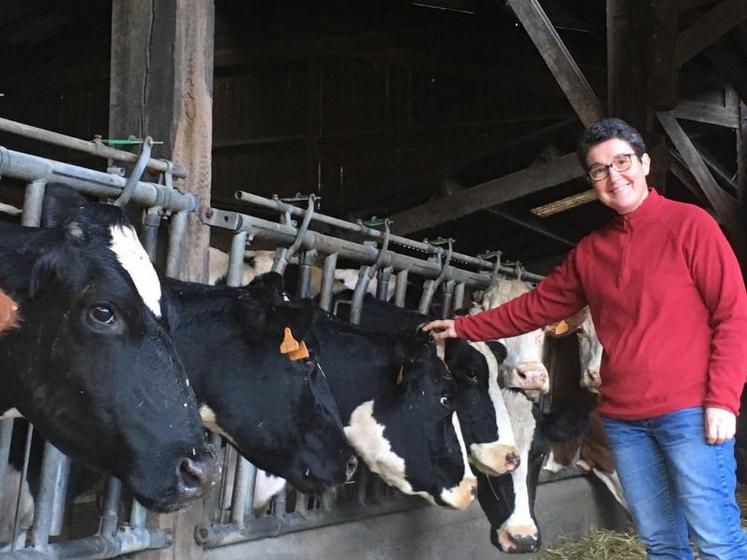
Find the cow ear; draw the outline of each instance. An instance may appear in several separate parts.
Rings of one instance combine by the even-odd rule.
[[[498,363],[500,364],[504,362],[507,356],[507,350],[505,345],[498,341],[490,340],[485,343],[494,355]]]
[[[270,304],[288,303],[290,299],[284,289],[284,281],[282,275],[276,272],[268,272],[257,277],[249,284],[244,288],[250,293],[258,297],[264,297]]]
[[[49,283],[55,282],[73,290],[77,287],[81,287],[88,273],[88,266],[76,258],[75,252],[66,247],[54,247],[40,255],[33,264],[29,282],[29,296],[33,298],[44,290]]]
[[[87,198],[70,187],[59,183],[46,184],[41,221],[41,227],[55,227],[63,225],[74,210],[90,206],[92,204]]]
[[[544,332],[550,336],[559,337],[568,335],[574,332],[579,328],[586,318],[585,309],[582,310],[567,318],[544,327]]]

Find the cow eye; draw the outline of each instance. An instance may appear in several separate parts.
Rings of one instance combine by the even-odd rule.
[[[96,305],[90,308],[89,313],[90,317],[95,321],[102,324],[109,325],[113,324],[115,320],[115,315],[112,309],[105,305]]]
[[[472,369],[468,369],[465,374],[468,380],[472,382],[477,382],[478,378],[478,374],[476,370]]]
[[[440,402],[441,406],[447,409],[451,409],[452,405],[451,400],[448,396],[443,396],[440,398]]]

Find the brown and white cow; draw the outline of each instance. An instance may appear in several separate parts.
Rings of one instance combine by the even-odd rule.
[[[554,387],[560,387],[557,391],[553,390],[553,398],[563,400],[560,406],[569,406],[572,399],[575,405],[581,404],[591,410],[587,430],[572,440],[552,443],[543,469],[556,473],[573,465],[586,472],[591,472],[601,480],[621,505],[627,509],[621,486],[600,417],[593,409],[596,405],[596,397],[590,399],[589,394],[577,393],[568,383],[574,383],[575,370],[563,371],[564,364],[557,363],[550,366],[551,371],[558,373],[553,376]],[[546,332],[552,337],[568,336],[575,333],[577,337],[579,372],[579,386],[590,393],[598,395],[598,389],[601,383],[600,373],[603,351],[602,345],[598,338],[589,309],[586,307],[576,315],[547,327]],[[551,356],[556,360],[561,359],[559,349]]]

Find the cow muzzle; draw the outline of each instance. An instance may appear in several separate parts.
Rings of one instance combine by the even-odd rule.
[[[477,478],[470,474],[464,477],[458,486],[449,490],[444,490],[441,494],[440,499],[442,503],[449,507],[462,510],[470,506],[476,496],[477,488]]]
[[[528,362],[520,364],[512,370],[510,375],[509,386],[515,388],[543,393],[549,392],[549,376],[544,364],[537,362]]]
[[[219,470],[217,462],[213,454],[208,452],[196,457],[184,457],[179,463],[177,474],[177,490],[182,501],[191,500],[199,498],[206,494],[217,482],[219,475]]]
[[[498,532],[498,540],[499,546],[503,552],[510,553],[528,553],[537,551],[540,543],[539,532],[536,526],[532,525],[527,525],[510,528],[501,528]]]
[[[499,476],[515,470],[520,465],[520,457],[518,448],[513,445],[507,445],[494,442],[485,444],[472,444],[470,447],[470,461],[480,471],[490,476]]]

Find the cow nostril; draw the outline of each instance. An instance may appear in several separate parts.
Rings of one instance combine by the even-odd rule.
[[[195,498],[200,497],[210,484],[214,477],[216,468],[216,462],[212,457],[199,459],[194,459],[186,457],[180,461],[177,475],[178,477],[178,485],[180,493],[188,498]]]
[[[506,457],[506,467],[509,472],[515,470],[520,464],[520,456],[515,453],[509,453]]]

